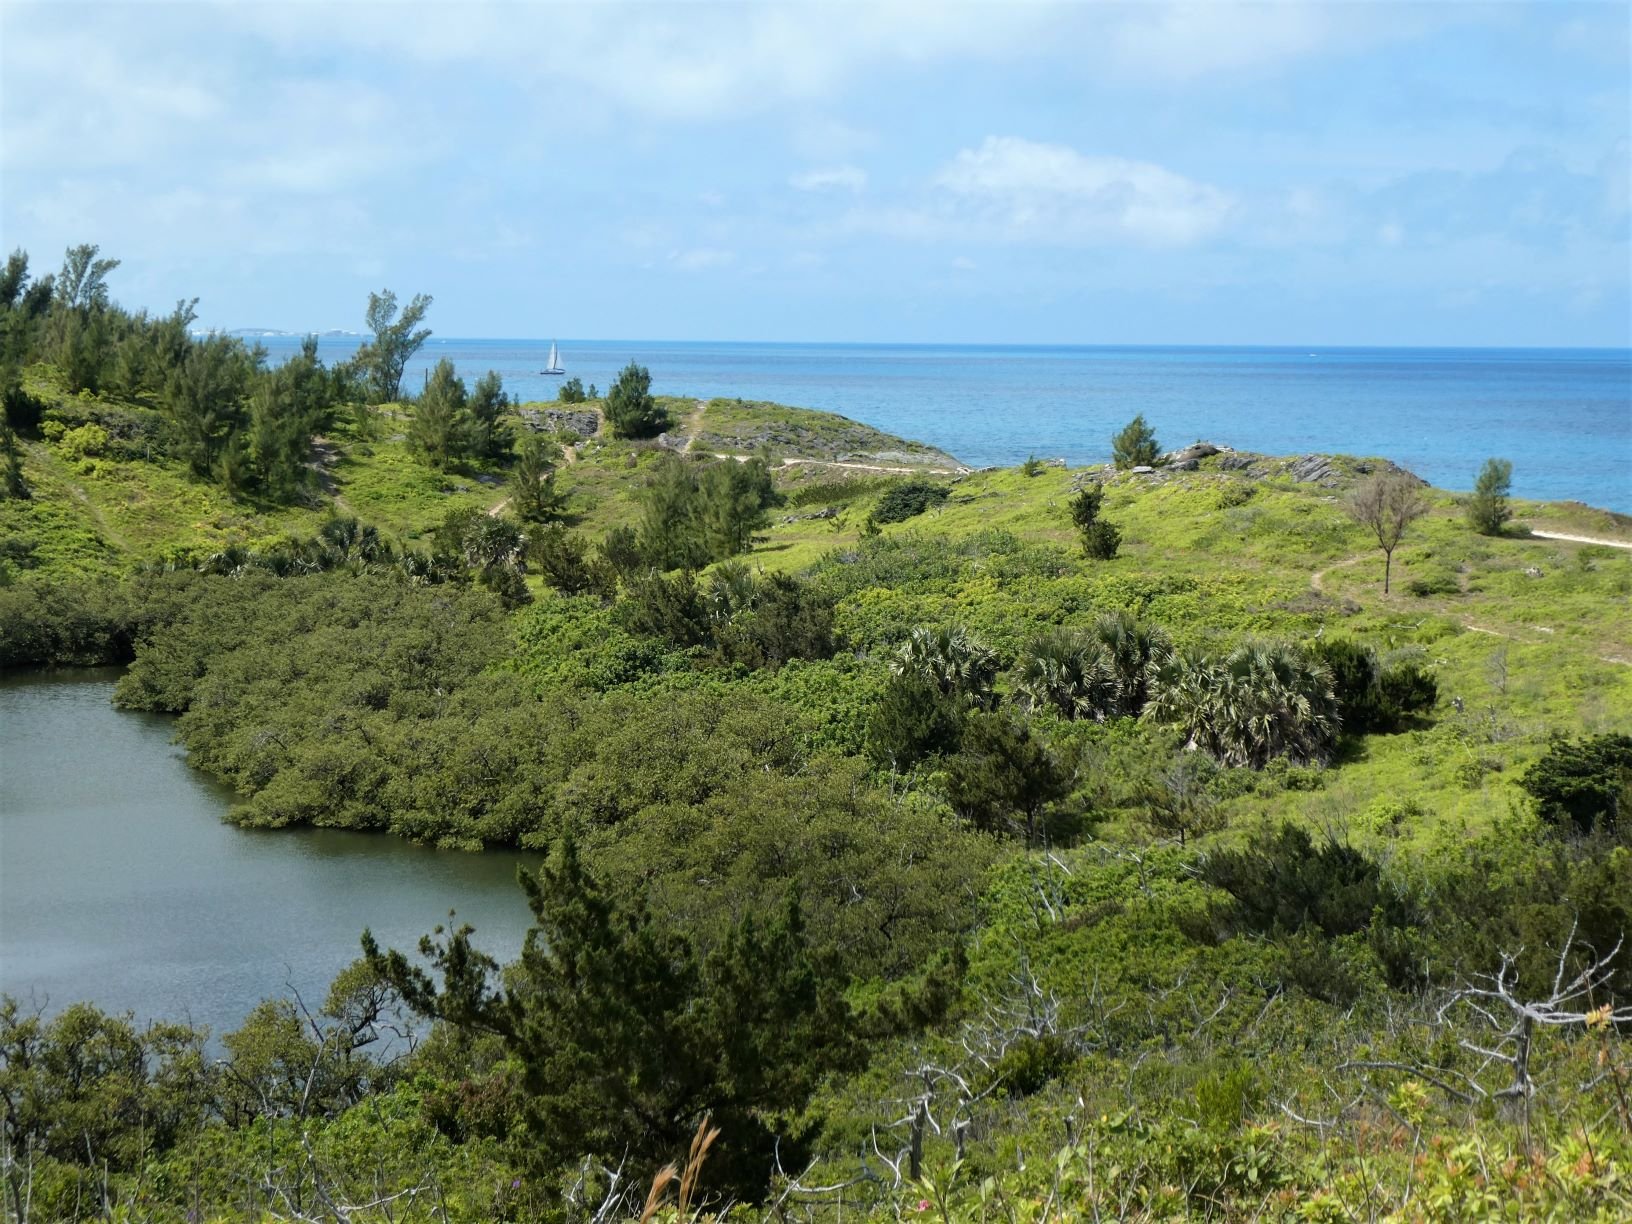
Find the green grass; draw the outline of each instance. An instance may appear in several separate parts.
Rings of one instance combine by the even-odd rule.
[[[1326,827],[1348,827],[1357,840],[1428,846],[1443,828],[1484,827],[1522,797],[1514,781],[1542,751],[1549,731],[1605,731],[1632,722],[1632,552],[1516,535],[1488,539],[1470,531],[1453,496],[1435,492],[1431,515],[1413,525],[1395,556],[1391,594],[1381,593],[1382,555],[1331,490],[1285,481],[1259,481],[1244,504],[1221,506],[1220,491],[1239,478],[1205,472],[1115,477],[1108,482],[1103,513],[1123,530],[1122,552],[1112,563],[1089,563],[1075,548],[1066,502],[1084,472],[1049,469],[1032,478],[1008,469],[962,476],[945,506],[884,530],[885,537],[939,534],[968,543],[994,530],[1057,549],[1057,572],[1009,575],[997,559],[971,567],[954,582],[867,588],[840,605],[840,621],[854,632],[877,632],[879,626],[960,621],[1008,651],[1043,624],[1079,621],[1098,611],[1131,603],[1182,641],[1260,635],[1306,639],[1317,633],[1363,638],[1382,649],[1418,653],[1436,675],[1442,696],[1430,729],[1366,738],[1359,753],[1322,772],[1317,791],[1263,789],[1229,802],[1228,814],[1238,830],[1260,819],[1291,817]],[[803,569],[830,549],[852,547],[875,490],[859,487],[829,502],[846,506],[837,532],[830,522],[776,523],[752,558],[767,569]],[[1379,820],[1384,804],[1414,802],[1433,816],[1401,826]],[[1456,594],[1411,595],[1413,578],[1453,574]],[[1583,529],[1583,512],[1567,510],[1548,519]],[[1526,519],[1555,508],[1525,504]],[[1600,518],[1594,534],[1611,535]]]
[[[1381,593],[1382,554],[1343,511],[1339,492],[1281,477],[1257,480],[1211,471],[1109,476],[1103,513],[1123,531],[1122,553],[1112,562],[1089,562],[1077,548],[1065,503],[1094,472],[1048,468],[1029,478],[1018,468],[948,476],[952,497],[919,517],[883,528],[882,539],[949,541],[963,554],[953,574],[867,586],[841,601],[838,623],[857,641],[887,642],[913,624],[958,621],[1009,653],[1044,625],[1080,621],[1110,608],[1131,607],[1184,641],[1233,640],[1245,636],[1347,635],[1422,657],[1439,681],[1442,702],[1421,730],[1369,738],[1306,791],[1266,783],[1229,803],[1234,825],[1287,816],[1350,829],[1358,838],[1427,845],[1435,827],[1481,827],[1520,798],[1513,781],[1541,751],[1548,730],[1595,731],[1624,726],[1632,716],[1632,552],[1524,536],[1524,525],[1607,538],[1632,538],[1628,519],[1575,504],[1518,503],[1515,529],[1495,539],[1471,532],[1453,495],[1438,492],[1395,555],[1393,591]],[[172,463],[110,458],[71,460],[43,441],[28,443],[24,467],[35,497],[0,504],[0,537],[30,544],[37,577],[114,573],[139,560],[314,530],[329,512],[351,513],[406,540],[423,536],[452,507],[497,505],[505,496],[496,469],[435,473],[408,454],[395,410],[382,413],[366,432],[337,435],[332,497],[310,507],[273,507],[235,500]],[[775,469],[785,501],[748,560],[764,570],[797,572],[856,547],[871,508],[897,476],[806,461]],[[698,447],[734,450],[756,439],[804,459],[868,449],[935,455],[836,416],[716,399],[704,409]],[[585,439],[561,474],[573,525],[593,537],[639,520],[631,491],[662,452],[658,445]],[[1435,815],[1426,821],[1390,821],[1385,806],[1413,804]]]
[[[803,459],[905,467],[958,468],[957,460],[939,450],[891,435],[835,414],[756,401],[718,398],[708,401],[700,417],[693,449],[714,453],[742,454],[768,451],[779,459]]]

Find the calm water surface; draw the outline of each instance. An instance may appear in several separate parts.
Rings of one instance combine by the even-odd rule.
[[[437,853],[388,836],[320,830],[244,831],[221,822],[232,793],[186,765],[168,717],[117,711],[110,703],[117,670],[99,669],[0,677],[0,991],[57,1008],[80,999],[147,1018],[189,1018],[219,1034],[235,1027],[258,1000],[296,989],[315,1008],[333,976],[359,954],[358,934],[370,926],[382,943],[408,950],[452,909],[477,927],[479,945],[509,960],[518,952],[530,916],[514,877],[518,862],[536,863],[536,855]]]
[[[740,397],[838,412],[891,433],[938,447],[975,466],[1014,465],[1033,453],[1081,464],[1107,460],[1110,436],[1136,413],[1144,413],[1165,445],[1178,446],[1199,439],[1272,454],[1335,452],[1388,457],[1442,488],[1469,489],[1485,457],[1502,456],[1514,462],[1514,493],[1520,497],[1581,502],[1632,513],[1632,352],[1627,349],[1490,349],[877,345],[561,340],[566,372],[604,389],[628,360],[647,365],[658,394]],[[494,368],[523,399],[553,399],[562,379],[541,376],[550,341],[432,338],[407,371],[407,386],[417,387],[428,366],[447,356],[468,380]],[[326,361],[350,356],[358,341],[334,337],[319,346]],[[298,340],[265,340],[274,362],[297,350]]]

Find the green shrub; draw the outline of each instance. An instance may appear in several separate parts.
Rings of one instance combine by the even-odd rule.
[[[1412,579],[1407,586],[1409,593],[1417,597],[1428,597],[1438,595],[1455,595],[1461,593],[1461,585],[1456,576],[1446,571],[1439,571]]]
[[[651,376],[646,368],[631,361],[618,375],[607,394],[604,415],[614,437],[639,439],[655,437],[670,427],[671,420],[667,411],[657,403],[650,390]]]
[[[881,524],[900,522],[921,514],[931,507],[945,502],[951,493],[948,487],[919,480],[910,480],[891,486],[881,497],[872,512],[873,520]]]
[[[1153,465],[1159,456],[1160,448],[1154,431],[1146,422],[1140,413],[1112,438],[1113,462],[1118,469]]]
[[[1119,529],[1109,521],[1101,519],[1090,525],[1083,533],[1083,546],[1085,554],[1092,559],[1106,561],[1114,559],[1120,547],[1121,537]]]
[[[1205,882],[1229,894],[1234,903],[1228,914],[1238,929],[1262,935],[1291,934],[1311,926],[1332,937],[1363,931],[1370,923],[1374,909],[1385,899],[1378,865],[1349,845],[1328,839],[1317,846],[1308,831],[1286,822],[1275,831],[1257,834],[1245,849],[1214,852],[1201,864],[1200,877]]]
[[[1573,740],[1554,738],[1546,754],[1528,770],[1519,783],[1536,801],[1542,817],[1556,824],[1570,824],[1580,832],[1614,828],[1632,798],[1632,735],[1609,734]]]
[[[1261,1078],[1250,1065],[1238,1063],[1221,1071],[1203,1075],[1196,1082],[1193,1094],[1199,1121],[1205,1126],[1232,1129],[1238,1126],[1263,1103],[1265,1092]]]
[[[1312,645],[1312,651],[1331,672],[1334,693],[1338,700],[1342,731],[1347,734],[1398,731],[1409,714],[1432,708],[1439,695],[1435,679],[1412,660],[1385,667],[1372,647],[1343,638],[1323,638]]]
[[[591,594],[609,600],[616,591],[616,572],[604,558],[591,555],[582,538],[559,524],[552,524],[532,532],[528,544],[528,557],[548,585],[565,595]]]
[[[1498,535],[1512,515],[1508,500],[1513,466],[1510,460],[1490,458],[1485,463],[1478,476],[1473,494],[1464,506],[1469,523],[1480,533],[1486,535]]]
[[[64,456],[71,461],[97,457],[106,453],[110,442],[110,435],[102,426],[92,423],[64,432],[56,444]]]

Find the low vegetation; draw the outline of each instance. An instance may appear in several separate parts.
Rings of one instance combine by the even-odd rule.
[[[166,411],[111,389],[81,396],[55,361],[7,367],[39,414],[11,434],[25,497],[0,501],[0,666],[127,662],[118,703],[171,715],[190,760],[237,790],[229,819],[258,828],[349,827],[471,852],[515,845],[549,855],[521,879],[536,925],[518,962],[501,966],[468,927],[432,931],[415,951],[370,938],[320,1006],[268,999],[227,1035],[65,1007],[0,1006],[0,1185],[13,1218],[468,1220],[767,1218],[1442,1220],[1626,1218],[1632,1165],[1632,842],[1632,663],[1623,640],[1632,551],[1525,537],[1524,520],[1614,536],[1632,525],[1585,510],[1509,502],[1515,521],[1486,536],[1460,501],[1367,460],[1333,460],[1315,481],[1276,461],[969,472],[834,457],[853,423],[764,405],[651,400],[691,442],[537,434],[501,395],[435,372],[416,405],[380,404],[375,371],[323,426],[308,501],[276,502],[172,451]],[[750,426],[809,449],[738,460]],[[34,328],[52,314],[19,280],[8,306]],[[383,341],[413,342],[391,302],[380,305]],[[249,380],[319,376],[300,359]]]

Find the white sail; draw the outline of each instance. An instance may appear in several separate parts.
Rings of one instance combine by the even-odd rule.
[[[556,345],[553,341],[548,356],[547,369],[552,371],[559,368],[559,357]]]

